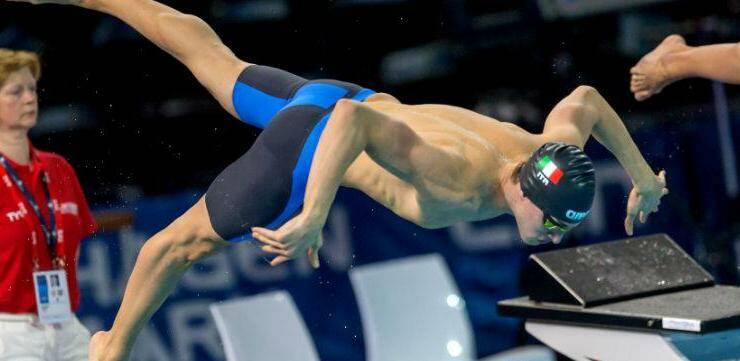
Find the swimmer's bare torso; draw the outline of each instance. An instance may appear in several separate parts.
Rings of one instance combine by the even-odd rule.
[[[400,103],[395,97],[379,92],[367,99],[364,104],[408,125],[426,142],[460,156],[459,169],[455,172],[413,174],[403,174],[378,164],[364,152],[352,163],[345,175],[343,185],[360,190],[404,218],[428,228],[440,228],[462,221],[471,221],[493,218],[505,212],[499,189],[498,170],[505,160],[514,161],[524,160],[539,146],[545,142],[543,137],[529,133],[513,124],[500,121],[463,108],[437,104],[409,105]]]

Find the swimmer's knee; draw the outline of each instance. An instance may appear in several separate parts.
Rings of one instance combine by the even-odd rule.
[[[196,219],[188,212],[176,220],[166,228],[156,235],[152,241],[166,252],[168,256],[178,263],[191,264],[208,256],[226,247],[230,244],[222,239],[211,229],[208,219]]]

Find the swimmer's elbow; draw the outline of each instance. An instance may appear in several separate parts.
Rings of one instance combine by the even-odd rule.
[[[342,123],[346,127],[356,130],[365,130],[370,129],[369,125],[374,118],[365,105],[360,102],[348,99],[340,99],[336,104],[333,113],[333,119]]]
[[[576,98],[572,103],[585,118],[587,118],[593,122],[598,118],[598,107],[605,101],[596,88],[588,85],[580,85],[573,91],[572,96]]]
[[[334,109],[334,113],[339,117],[346,119],[355,119],[362,106],[361,103],[350,99],[343,98],[338,101],[337,102]]]
[[[592,86],[588,85],[579,85],[574,89],[573,94],[576,94],[586,96],[595,95],[599,94],[598,90]]]

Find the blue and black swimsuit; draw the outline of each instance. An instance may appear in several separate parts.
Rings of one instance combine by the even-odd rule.
[[[226,240],[236,242],[251,239],[251,227],[256,226],[276,229],[292,217],[301,209],[312,160],[322,133],[337,101],[343,98],[363,101],[375,92],[353,84],[334,80],[308,80],[282,70],[265,66],[250,65],[241,73],[233,89],[233,103],[239,117],[248,124],[264,129],[248,151],[218,175],[210,186],[205,197],[211,223],[217,233]]]

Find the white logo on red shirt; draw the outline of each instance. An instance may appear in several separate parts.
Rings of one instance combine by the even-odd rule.
[[[13,222],[17,221],[21,219],[27,214],[27,210],[22,202],[18,202],[18,207],[19,207],[17,211],[13,211],[6,213],[6,217],[10,220],[9,221]]]
[[[8,175],[5,175],[2,177],[7,187],[12,187],[12,183]]]
[[[77,203],[73,202],[64,202],[59,206],[58,207],[59,209],[61,214],[69,214],[77,216],[79,215],[79,208]]]
[[[79,216],[79,205],[75,202],[63,202],[60,204],[54,199],[54,204],[56,209],[58,209],[61,214],[65,215],[70,215]],[[18,210],[9,212],[6,213],[6,216],[10,222],[14,222],[20,220],[27,215],[28,212],[23,203],[19,201],[18,206]]]

